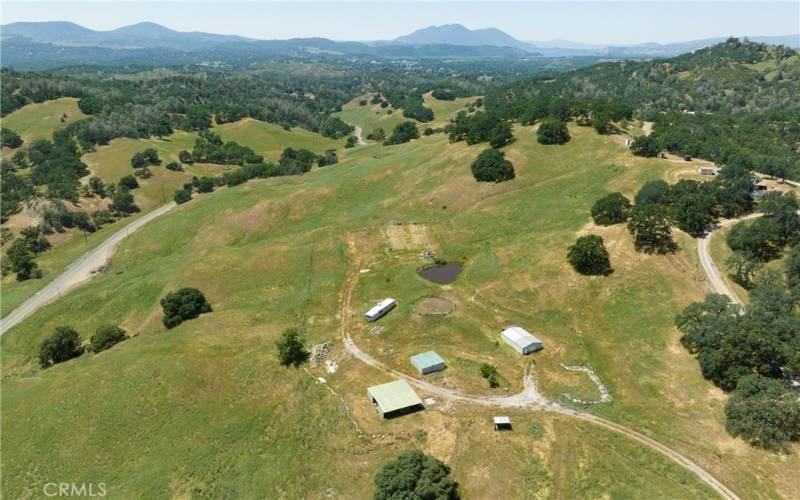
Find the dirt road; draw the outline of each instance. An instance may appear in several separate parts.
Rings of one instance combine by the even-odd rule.
[[[353,260],[341,293],[340,330],[345,350],[356,358],[370,366],[395,377],[403,379],[427,394],[436,396],[449,400],[491,406],[525,408],[535,411],[547,411],[577,418],[587,421],[624,435],[664,455],[693,473],[726,500],[739,500],[737,495],[700,466],[678,452],[649,437],[624,426],[587,412],[563,406],[546,398],[538,391],[530,365],[527,366],[523,381],[524,389],[518,394],[503,397],[491,396],[486,397],[466,395],[410,376],[388,367],[358,347],[348,332],[348,324],[353,312],[351,308],[351,298],[358,281],[363,263],[358,260],[355,245],[352,239],[347,239],[348,252]]]
[[[0,321],[0,336],[5,333],[14,326],[54,299],[58,298],[81,283],[92,277],[92,271],[104,265],[112,256],[118,244],[126,237],[154,219],[168,212],[176,206],[175,202],[170,202],[140,217],[112,235],[96,248],[86,253],[66,269],[63,273],[16,308],[7,316]]]

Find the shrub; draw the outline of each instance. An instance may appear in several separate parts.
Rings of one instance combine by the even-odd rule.
[[[147,160],[142,152],[136,152],[131,158],[130,162],[132,167],[137,168],[141,168],[147,165]]]
[[[142,167],[144,168],[137,169],[135,170],[133,175],[138,178],[143,179],[147,179],[153,176],[152,172],[151,171],[148,167]]]
[[[288,328],[282,332],[281,336],[275,344],[278,358],[281,364],[285,366],[298,366],[307,360],[309,354],[305,348],[303,339],[299,331],[295,328]]]
[[[480,367],[481,376],[486,379],[489,384],[490,388],[495,388],[499,386],[498,379],[498,374],[496,366],[487,363],[483,363]]]
[[[198,290],[194,288],[183,288],[177,291],[169,293],[160,301],[164,312],[163,323],[167,328],[172,328],[187,320],[197,318],[200,314],[211,312],[212,308],[202,293]]]
[[[205,176],[198,179],[196,184],[196,188],[199,193],[209,193],[214,191],[215,184],[213,178]]]
[[[319,166],[322,167],[338,163],[338,158],[335,149],[329,149],[324,152],[324,154],[319,157],[317,161]]]
[[[106,325],[98,327],[95,334],[91,337],[90,342],[91,350],[96,353],[106,350],[118,343],[128,339],[126,331],[115,325]]]
[[[136,179],[133,175],[126,175],[119,180],[118,185],[126,189],[130,190],[135,189],[140,187]]]
[[[3,147],[16,148],[23,144],[23,140],[18,134],[8,128],[0,129],[1,142]]]
[[[504,153],[492,148],[482,151],[471,165],[472,172],[475,179],[482,182],[501,182],[514,179],[515,175],[513,165],[509,160],[505,159]]]
[[[455,500],[460,498],[457,489],[457,484],[450,476],[450,468],[445,464],[437,459],[426,454],[419,450],[412,450],[402,454],[395,460],[385,464],[375,477],[375,487],[374,500],[420,499]]]
[[[416,124],[411,121],[406,121],[397,125],[389,138],[382,143],[385,145],[394,145],[409,142],[410,140],[419,138],[419,132]]]
[[[184,170],[183,166],[179,163],[174,161],[169,161],[165,166],[166,169],[172,171],[179,171],[177,172],[184,171]]]
[[[539,143],[547,145],[556,144],[566,144],[570,139],[570,135],[565,122],[561,120],[553,118],[543,120],[537,131],[537,139]]]
[[[80,337],[76,331],[70,327],[63,326],[56,328],[54,333],[43,341],[40,347],[39,354],[39,359],[40,365],[44,368],[72,359],[79,356],[83,353]]]
[[[345,148],[352,148],[356,146],[358,142],[358,139],[354,136],[348,136],[348,137],[345,144]]]
[[[190,152],[186,150],[181,150],[178,155],[179,161],[182,163],[188,164],[192,164],[193,162],[193,158],[191,152]]]
[[[634,155],[646,157],[655,157],[660,150],[654,137],[650,136],[644,136],[644,135],[635,138],[631,144],[630,149]]]
[[[601,225],[611,225],[621,223],[627,219],[630,212],[631,204],[629,200],[619,192],[615,192],[597,200],[591,210],[591,215],[595,223]]]
[[[612,270],[609,259],[609,255],[604,245],[602,237],[595,235],[581,236],[576,240],[575,244],[569,248],[567,257],[569,262],[578,273],[585,275],[608,275]]]
[[[114,212],[121,215],[126,215],[137,212],[141,210],[135,205],[133,195],[126,189],[118,189],[112,197],[112,202],[109,208]]]
[[[179,205],[187,202],[191,200],[192,196],[191,191],[184,189],[180,189],[175,191],[174,199],[175,203]]]

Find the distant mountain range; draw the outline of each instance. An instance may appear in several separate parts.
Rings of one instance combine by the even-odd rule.
[[[631,45],[595,44],[586,44],[562,39],[547,41],[521,41],[496,28],[471,30],[459,24],[448,24],[439,26],[431,26],[394,39],[394,43],[428,44],[433,43],[469,46],[476,45],[501,46],[511,47],[548,56],[592,56],[625,57],[668,57],[710,46],[725,41],[725,37],[713,38],[665,44],[651,42]],[[800,48],[800,34],[780,36],[760,36],[750,37],[751,41],[779,45],[786,45],[795,49]]]
[[[724,39],[718,38],[669,44],[650,43],[628,46],[592,45],[560,40],[545,42],[523,42],[496,28],[471,30],[458,24],[428,27],[393,40],[369,42],[335,41],[323,38],[300,38],[285,40],[260,40],[234,35],[176,31],[151,22],[144,22],[107,31],[96,31],[70,22],[18,22],[0,26],[0,53],[3,65],[23,69],[44,69],[77,64],[142,64],[165,65],[215,63],[247,64],[271,57],[330,57],[350,56],[398,59],[409,58],[515,58],[579,56],[590,56],[606,58],[636,58],[667,57],[715,44]],[[787,45],[800,49],[800,34],[781,37],[751,37],[753,41]]]

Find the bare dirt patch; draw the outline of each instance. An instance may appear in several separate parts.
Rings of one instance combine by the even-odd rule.
[[[422,315],[446,315],[452,313],[456,307],[453,302],[443,297],[432,296],[423,298],[415,304],[415,308],[418,313]]]
[[[396,250],[411,250],[416,249],[429,248],[431,244],[428,233],[427,225],[423,224],[390,222],[386,228],[387,236],[391,247]]]

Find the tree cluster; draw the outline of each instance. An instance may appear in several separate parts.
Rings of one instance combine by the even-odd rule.
[[[419,131],[416,124],[411,121],[405,121],[395,126],[395,127],[391,136],[383,142],[383,145],[394,145],[408,142],[419,137]]]
[[[172,328],[180,324],[185,321],[196,318],[201,314],[211,312],[212,309],[202,292],[195,288],[190,288],[186,287],[167,294],[161,301],[161,305],[164,313],[163,320],[163,324],[168,328]]]

